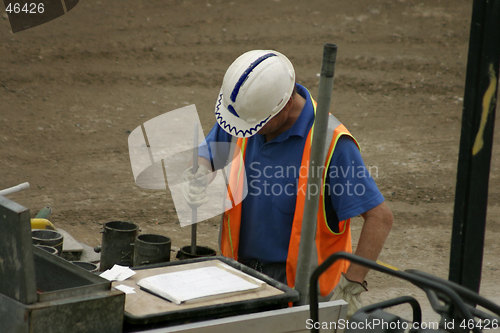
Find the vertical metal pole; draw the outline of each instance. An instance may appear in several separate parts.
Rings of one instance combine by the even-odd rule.
[[[192,214],[191,237],[191,254],[196,256],[196,249],[197,243],[196,245],[197,235],[197,208],[193,207],[192,210]],[[193,164],[192,171],[194,175],[198,170],[198,123],[194,123],[194,131],[193,138],[194,136],[193,153]]]
[[[450,261],[449,280],[460,284],[476,292],[479,291],[482,266],[489,177],[494,125],[500,55],[500,0],[474,0],[469,45],[462,123],[453,224]]]
[[[311,256],[315,242],[317,214],[319,202],[319,196],[321,188],[322,175],[318,166],[322,167],[325,158],[324,151],[328,121],[328,117],[334,78],[334,73],[337,51],[337,45],[333,44],[325,44],[324,46],[318,95],[318,102],[315,121],[309,166],[308,182],[306,192],[306,199],[303,218],[295,284],[295,289],[299,292],[300,298],[294,305],[303,305],[308,303],[308,286],[310,275],[310,265]]]

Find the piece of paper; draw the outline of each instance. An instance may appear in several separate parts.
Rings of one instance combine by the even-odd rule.
[[[110,281],[123,281],[136,274],[135,272],[128,267],[124,266],[116,265],[116,263],[113,267],[100,274],[100,276]]]
[[[126,294],[131,294],[135,293],[135,288],[127,286],[122,284],[122,285],[115,286],[114,288],[119,290],[125,293]]]
[[[265,282],[254,278],[240,271],[235,270],[228,266],[226,267],[217,265],[213,266],[181,271],[157,275],[142,279],[137,284],[142,288],[152,293],[169,300],[176,304],[180,304],[183,302],[198,301],[211,299],[246,292],[258,290],[265,287]]]

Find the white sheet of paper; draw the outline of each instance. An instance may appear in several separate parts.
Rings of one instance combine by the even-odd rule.
[[[123,281],[136,274],[135,272],[128,267],[124,266],[116,265],[116,263],[113,267],[100,274],[100,276],[110,281]]]
[[[135,288],[127,286],[122,284],[122,285],[115,286],[114,288],[119,290],[125,293],[126,294],[131,294],[135,293]]]

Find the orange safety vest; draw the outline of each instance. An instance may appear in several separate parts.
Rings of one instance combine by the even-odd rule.
[[[222,225],[220,239],[221,252],[223,256],[238,260],[238,253],[241,218],[242,196],[245,180],[244,167],[247,139],[238,138],[236,144],[239,149],[235,150],[229,178],[228,198],[232,203],[232,208],[225,212]],[[302,223],[306,194],[312,137],[314,129],[314,124],[309,132],[304,149],[299,176],[296,204],[286,266],[287,285],[293,289],[295,282]],[[350,219],[339,222],[339,233],[332,232],[327,223],[324,201],[324,186],[322,186],[317,217],[317,228],[315,241],[317,260],[313,261],[319,265],[332,254],[340,251],[347,252],[352,252],[350,224]],[[325,184],[329,165],[338,140],[343,135],[350,136],[359,148],[358,143],[350,133],[334,116],[330,114],[327,136],[327,140],[330,144],[326,153],[322,184]],[[326,296],[331,293],[338,282],[342,272],[346,272],[350,262],[343,260],[339,260],[320,276],[319,282],[321,296]],[[316,104],[313,100],[314,112],[316,112]]]

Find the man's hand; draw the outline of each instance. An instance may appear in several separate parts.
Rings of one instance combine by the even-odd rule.
[[[346,278],[344,274],[342,274],[339,282],[335,288],[331,300],[337,300],[341,299],[345,300],[348,304],[348,311],[346,319],[349,320],[356,311],[362,307],[362,301],[360,295],[363,292],[368,290],[366,280],[362,283],[351,281]]]
[[[196,173],[194,175],[192,172],[192,167],[188,168],[182,175],[182,186],[181,188],[184,196],[187,202],[192,208],[196,208],[208,202],[208,198],[206,189],[211,179],[211,172],[204,164],[200,164]]]

